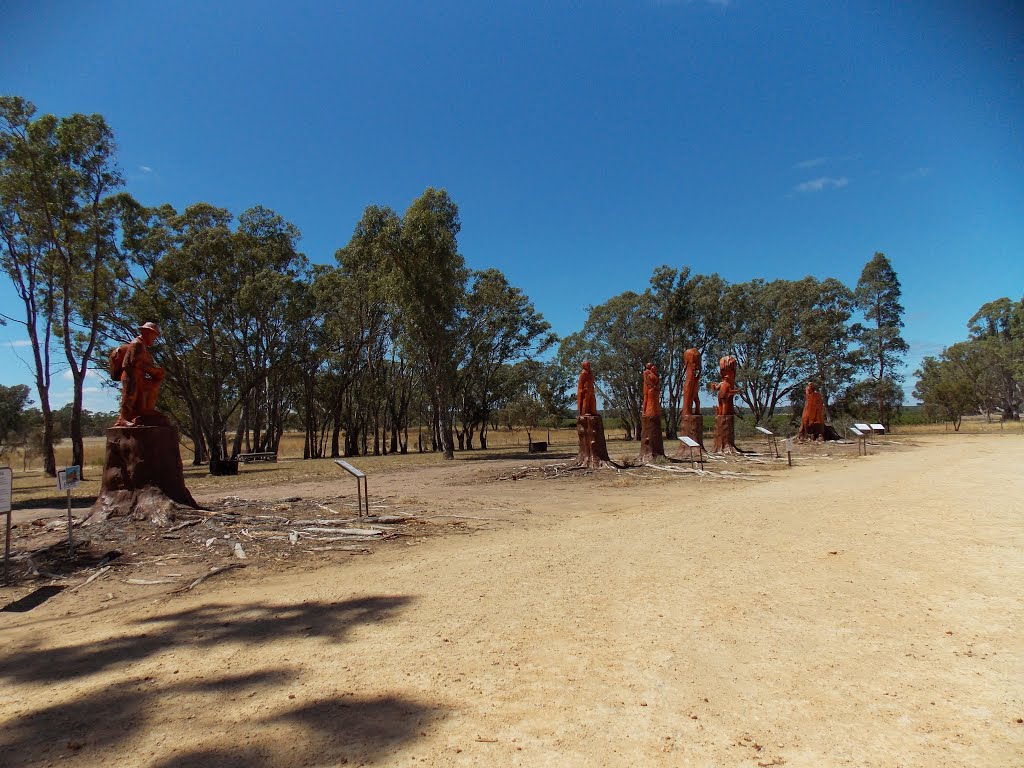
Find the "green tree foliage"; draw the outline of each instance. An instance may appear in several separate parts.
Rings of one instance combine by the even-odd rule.
[[[474,432],[479,429],[481,446],[486,449],[486,435],[492,411],[510,400],[526,384],[519,374],[527,377],[532,369],[511,366],[515,361],[531,359],[543,353],[555,343],[556,339],[548,324],[521,290],[510,285],[501,271],[493,268],[472,273],[466,298],[463,336],[465,353],[458,374],[456,411],[460,420],[456,429],[459,446],[471,449]]]
[[[143,212],[132,233],[133,256],[140,271],[131,300],[115,319],[126,339],[143,320],[159,320],[163,332],[156,348],[167,373],[162,401],[196,445],[196,463],[206,458],[224,458],[238,451],[244,431],[255,425],[258,442],[273,449],[281,436],[290,372],[307,318],[301,315],[301,287],[308,265],[296,248],[298,230],[267,209],[256,207],[243,213],[233,231],[233,216],[226,210],[201,202],[188,207],[180,215],[169,205]],[[232,450],[228,444],[229,427],[235,426]]]
[[[115,147],[113,134],[102,116],[75,114],[62,118],[46,114],[34,120],[34,106],[18,97],[4,97],[0,104],[0,191],[4,213],[0,215],[7,245],[4,264],[26,308],[25,324],[32,342],[36,366],[37,389],[49,387],[48,344],[50,333],[61,344],[73,382],[73,411],[70,427],[73,463],[81,465],[84,458],[82,424],[83,392],[86,375],[101,342],[102,318],[125,271],[116,242],[120,206],[114,193],[123,181],[114,158]],[[45,433],[50,416],[48,395],[40,391]],[[46,469],[51,469],[47,450]],[[40,324],[39,313],[47,315]]]
[[[461,318],[466,296],[467,269],[462,255],[458,252],[457,237],[461,227],[457,206],[443,189],[429,188],[407,208],[403,218],[399,251],[392,254],[396,288],[395,297],[403,317],[402,330],[402,345],[423,374],[432,411],[432,428],[447,460],[454,458],[454,447],[452,409],[463,327]]]
[[[1016,420],[1020,418],[1021,405],[1024,400],[1024,298],[1016,302],[1004,297],[983,305],[971,318],[968,325],[972,342],[983,362],[979,379],[979,398],[985,409],[998,411],[1004,420]]]
[[[900,334],[904,309],[901,303],[901,285],[889,260],[883,253],[876,253],[863,269],[855,290],[856,306],[863,314],[866,322],[853,327],[863,353],[863,365],[869,379],[861,388],[874,389],[878,419],[888,427],[891,415],[903,398],[899,386],[902,378],[897,369],[909,348]]]
[[[977,381],[983,362],[977,348],[969,343],[960,343],[945,349],[939,357],[925,357],[915,374],[918,378],[913,394],[924,403],[927,417],[934,419],[939,418],[953,423],[955,431],[959,431],[963,415],[978,410],[979,403]]]
[[[8,386],[0,385],[0,452],[6,452],[11,446],[12,442],[17,443],[19,435],[23,432],[26,422],[26,411],[29,403],[30,391],[29,387],[25,385],[18,385]]]

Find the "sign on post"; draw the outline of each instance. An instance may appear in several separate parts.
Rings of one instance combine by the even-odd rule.
[[[870,426],[871,430],[878,433],[883,434],[885,433],[885,429],[884,425],[877,423],[871,423]]]
[[[858,448],[858,454],[859,456],[863,450],[863,455],[867,456],[866,437],[866,433],[859,428],[864,425],[857,425],[849,428],[849,429],[854,435],[856,439]],[[869,427],[867,431],[871,431]]]
[[[363,514],[364,502],[365,504],[366,516],[369,517],[369,506],[367,482],[365,473],[343,460],[337,459],[334,461],[337,465],[356,478],[357,488],[358,517],[362,518]]]
[[[81,474],[80,467],[76,465],[62,469],[57,471],[58,490],[69,490],[78,486],[81,481]]]
[[[0,513],[6,516],[5,550],[3,576],[4,583],[8,583],[8,576],[10,552],[12,506],[13,472],[10,467],[1,467],[0,472]]]
[[[69,556],[74,557],[74,548],[72,532],[73,526],[71,506],[71,493],[72,489],[78,486],[81,481],[81,468],[77,464],[57,471],[58,490],[66,490],[67,494],[67,513],[68,535]]]
[[[756,426],[755,429],[766,436],[769,450],[769,454],[775,458],[779,458],[777,439],[773,432],[761,426]]]
[[[703,449],[700,444],[700,443],[687,436],[682,436],[678,438],[683,444],[689,448],[689,455],[692,469],[694,466],[695,460],[693,452],[694,447],[698,449],[696,461],[700,463],[702,470],[703,468]]]

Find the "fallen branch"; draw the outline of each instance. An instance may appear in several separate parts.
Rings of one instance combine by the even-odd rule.
[[[71,592],[76,592],[83,587],[102,576],[112,568],[109,565],[102,568],[92,575],[85,581],[81,584],[71,589]]]
[[[426,520],[438,518],[445,518],[464,519],[482,521],[503,521],[499,518],[478,517],[462,515],[446,514],[436,514],[438,515],[422,516],[421,519],[426,519]]]
[[[207,573],[202,575],[186,586],[180,588],[172,591],[172,594],[180,593],[190,591],[206,580],[216,575],[230,570],[248,567],[244,563],[233,563],[227,565],[213,568]]]
[[[166,531],[166,533],[172,533],[174,532],[190,526],[196,525],[203,521],[204,518],[197,518],[192,520],[188,520],[174,526]]]

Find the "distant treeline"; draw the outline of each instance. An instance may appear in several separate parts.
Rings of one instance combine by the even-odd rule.
[[[1004,297],[983,305],[968,322],[969,338],[944,349],[940,355],[925,357],[916,373],[918,380],[913,396],[921,399],[930,418],[951,421],[958,432],[963,415],[980,412],[990,418],[996,413],[1002,420],[1019,420],[1024,396],[1024,296],[1018,302]]]

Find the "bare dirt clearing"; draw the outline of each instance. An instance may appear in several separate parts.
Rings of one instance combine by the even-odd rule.
[[[113,570],[75,592],[65,591],[29,612],[2,614],[0,763],[7,765],[281,766],[390,765],[1002,766],[1020,764],[1024,749],[1024,604],[1019,593],[1024,573],[1024,439],[1010,435],[918,438],[919,447],[866,457],[807,458],[789,473],[750,463],[734,471],[765,476],[751,481],[602,472],[585,477],[544,478],[534,471],[512,481],[523,460],[464,462],[396,471],[371,481],[370,494],[473,535],[401,536],[358,559],[337,551],[283,569],[266,556],[177,596],[168,592],[188,577],[182,567],[148,566],[174,583],[129,584]],[[334,479],[286,487],[261,486],[246,498],[273,502],[287,496],[326,500],[340,487]]]

